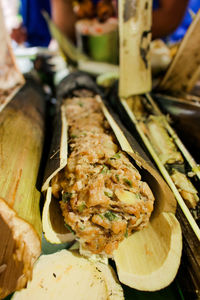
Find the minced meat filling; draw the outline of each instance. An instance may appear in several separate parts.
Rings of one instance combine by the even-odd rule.
[[[112,253],[117,247],[120,241],[127,237],[134,231],[142,228],[148,223],[153,207],[154,197],[147,183],[141,181],[141,177],[137,169],[132,165],[127,156],[119,147],[116,142],[109,125],[102,112],[98,99],[90,97],[73,97],[75,98],[65,100],[66,112],[69,129],[69,147],[70,153],[67,166],[62,171],[57,174],[52,181],[52,191],[54,196],[59,199],[65,222],[75,233],[79,240],[83,248],[97,254],[103,254],[112,255]]]

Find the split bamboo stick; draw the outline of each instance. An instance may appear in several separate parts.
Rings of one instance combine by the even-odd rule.
[[[151,73],[150,52],[151,30],[152,1],[136,0],[132,1],[128,0],[119,1],[119,22],[120,44],[120,75],[119,92],[120,96],[125,98],[134,95],[143,93],[151,90]]]

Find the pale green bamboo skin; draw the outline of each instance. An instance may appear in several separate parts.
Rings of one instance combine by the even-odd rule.
[[[16,211],[17,215],[35,227],[39,235],[41,235],[41,228],[39,206],[40,194],[35,187],[41,155],[43,140],[43,134],[39,124],[33,124],[29,117],[22,112],[17,111],[10,106],[0,114],[0,147],[1,151],[0,160],[1,171],[0,176],[0,197],[4,199],[8,205]]]
[[[0,256],[0,268],[6,265],[6,268],[0,274],[0,299],[17,289],[22,288],[31,277],[33,264],[41,252],[41,243],[42,229],[39,203],[40,199],[40,194],[36,188],[38,174],[43,146],[44,134],[44,100],[40,93],[36,91],[29,83],[23,88],[0,114],[0,217],[0,235],[1,239]]]

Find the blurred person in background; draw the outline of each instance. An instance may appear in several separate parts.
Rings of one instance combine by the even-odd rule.
[[[6,24],[12,39],[16,41],[19,44],[25,44],[25,46],[30,47],[38,46],[43,47],[48,47],[49,43],[50,43],[51,37],[48,27],[42,13],[43,10],[48,12],[49,15],[51,15],[51,7],[50,0],[5,0],[1,0],[3,5],[2,5],[6,22]]]
[[[75,41],[75,31],[74,26],[77,19],[92,14],[92,8],[95,3],[102,9],[107,10],[108,14],[111,12],[110,5],[115,6],[117,5],[117,0],[82,0],[76,1],[80,7],[79,12],[75,11],[73,5],[74,1],[70,0],[20,0],[20,10],[22,18],[22,24],[16,29],[14,29],[11,35],[13,39],[20,43],[26,41],[27,46],[48,46],[51,38],[47,25],[41,13],[42,9],[46,11],[51,15],[53,20],[63,33],[67,35],[72,41]],[[184,35],[192,20],[192,18],[188,11],[189,7],[195,14],[200,7],[200,0],[153,0],[153,19],[152,30],[153,38],[162,38],[169,37],[169,40],[174,41],[180,40]],[[2,0],[8,4],[6,5],[11,7],[11,2],[6,0]],[[11,0],[16,2],[16,0]]]
[[[174,42],[179,41],[183,38],[186,32],[192,21],[192,17],[190,11],[197,13],[200,8],[200,0],[153,0],[153,7],[154,9],[153,13],[152,28],[153,38],[167,38],[166,40],[170,42]]]
[[[26,29],[27,35],[27,39],[26,41],[27,45],[32,47],[35,46],[47,47],[50,43],[51,37],[48,27],[42,13],[43,10],[47,11],[50,16],[51,14],[51,8],[50,1],[48,0],[20,0],[21,3],[20,8],[20,13],[22,17],[22,26]]]
[[[200,0],[154,0],[153,3],[152,33],[154,39],[157,38],[164,38],[173,34],[172,39],[175,40],[180,40],[184,35],[187,29],[192,21],[192,18],[188,10],[189,9],[196,13],[200,7]],[[90,13],[92,14],[92,4],[96,4],[100,2],[106,6],[109,3],[107,2],[114,3],[118,1],[98,0],[82,0],[78,1],[80,8],[78,13],[74,14],[72,3],[74,1],[68,0],[51,0],[52,6],[52,17],[56,25],[69,37],[73,40],[75,39],[74,25],[77,18],[82,17],[89,17]]]

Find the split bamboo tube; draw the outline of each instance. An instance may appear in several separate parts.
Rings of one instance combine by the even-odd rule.
[[[40,254],[41,250],[41,223],[39,206],[40,194],[36,188],[36,184],[43,145],[44,131],[44,101],[41,92],[31,84],[27,83],[16,95],[14,98],[0,114],[0,300],[15,290],[22,288],[31,277],[33,264]]]

